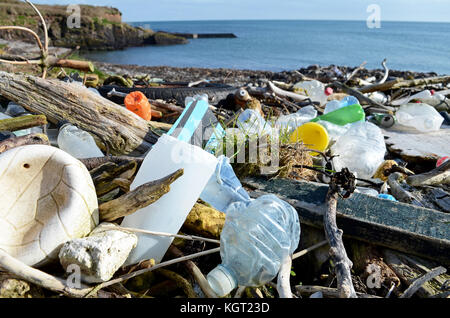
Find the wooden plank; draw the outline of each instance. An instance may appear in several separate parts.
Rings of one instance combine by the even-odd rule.
[[[354,193],[348,200],[339,199],[337,209],[337,219],[338,227],[343,230],[344,235],[358,240],[439,261],[445,264],[450,264],[450,214],[398,202],[371,197],[364,194]],[[323,228],[323,215],[326,207],[325,200],[328,186],[323,184],[283,179],[274,179],[269,181],[263,178],[247,178],[243,180],[243,184],[254,191],[248,191],[253,198],[265,194],[274,194],[292,205],[299,213],[299,218],[302,223],[317,227]]]
[[[396,125],[394,127],[387,129],[382,129],[387,147],[390,151],[399,155],[405,160],[414,162],[417,161],[435,161],[441,157],[449,155],[450,149],[450,126],[443,126],[439,131],[425,133],[409,128]]]

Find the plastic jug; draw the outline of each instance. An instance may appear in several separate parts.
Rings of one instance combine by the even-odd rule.
[[[184,169],[184,174],[172,184],[169,192],[152,204],[124,218],[122,226],[175,234],[179,231],[185,220],[217,166],[218,159],[211,154],[198,147],[164,134],[158,140],[145,158],[137,175],[130,188],[132,190],[139,186],[148,182],[162,178],[181,168]],[[138,235],[139,239],[137,246],[128,257],[126,264],[135,264],[145,259],[153,259],[158,263],[163,257],[174,238],[144,235]]]
[[[126,108],[139,116],[145,120],[149,121],[152,117],[151,112],[151,106],[147,98],[143,93],[139,91],[136,91],[129,94],[125,97],[124,101]]]
[[[87,132],[69,123],[61,125],[57,139],[58,147],[62,150],[70,154],[74,157],[78,159],[92,158],[97,157],[103,157],[104,155],[97,145],[93,137]]]
[[[325,105],[327,101],[328,97],[326,93],[325,92],[325,85],[319,81],[315,80],[311,80],[313,81],[306,81],[300,82],[296,84],[293,86],[294,90],[295,91],[303,94],[308,96],[314,102],[319,102],[321,106],[322,105]]]
[[[300,235],[300,225],[297,212],[292,206],[273,195],[264,195],[247,204],[239,203],[232,205],[227,212],[225,224],[221,234],[221,254],[222,263],[214,269],[207,275],[207,279],[212,289],[221,297],[226,295],[238,286],[260,286],[272,280],[278,273],[283,260],[293,254],[299,243]]]
[[[335,143],[331,148],[332,155],[338,155],[333,160],[334,167],[336,171],[341,171],[345,166],[352,172],[357,174],[357,177],[364,178],[371,178],[375,173],[377,169],[384,160],[386,148],[384,136],[379,127],[369,122],[359,122],[353,124],[345,134],[339,137]]]
[[[218,159],[219,161],[216,167],[214,174],[212,175],[200,196],[201,199],[209,204],[216,209],[222,212],[226,212],[227,208],[234,202],[247,202],[251,200],[246,190],[242,186],[239,180],[236,176],[230,163],[230,159],[222,155]]]
[[[340,108],[336,110],[323,115],[317,117],[310,121],[315,122],[321,120],[330,122],[334,124],[343,126],[349,123],[360,121],[365,121],[365,113],[362,107],[358,104],[354,104],[344,107]]]
[[[291,134],[290,138],[290,142],[294,143],[301,142],[308,148],[320,151],[324,151],[328,147],[329,143],[329,138],[327,130],[321,125],[317,123],[313,122],[309,122],[299,127]],[[310,152],[311,156],[316,156],[320,153],[314,152]]]
[[[423,132],[435,131],[439,130],[444,120],[444,119],[435,108],[429,105],[422,103],[412,103],[401,106],[396,113],[396,117],[399,124],[405,126],[411,127]]]

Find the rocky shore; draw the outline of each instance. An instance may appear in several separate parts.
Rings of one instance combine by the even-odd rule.
[[[80,27],[69,27],[67,22],[71,14],[67,6],[51,5],[37,5],[48,25],[50,45],[57,47],[64,47],[73,48],[79,45],[82,50],[108,50],[121,49],[132,46],[184,44],[188,42],[185,38],[164,32],[157,32],[139,27],[134,27],[122,21],[122,14],[118,9],[107,7],[101,7],[85,5],[80,5]],[[25,27],[37,31],[39,37],[43,35],[39,20],[36,14],[29,5],[22,1],[14,0],[5,0],[0,3],[0,25],[11,25]],[[0,31],[0,38],[6,40],[19,40],[29,42],[34,41],[27,32],[14,30]]]

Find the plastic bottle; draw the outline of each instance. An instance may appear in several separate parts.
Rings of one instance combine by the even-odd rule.
[[[356,104],[359,104],[359,100],[353,96],[347,96],[342,99],[343,100],[337,101],[339,100],[333,100],[327,103],[324,110],[324,114],[326,114],[334,111],[340,108]]]
[[[298,246],[300,235],[300,225],[297,212],[292,206],[273,195],[264,195],[247,204],[243,203],[234,204],[228,209],[225,224],[221,233],[221,254],[222,263],[210,272],[207,276],[208,282],[217,295],[221,297],[226,295],[238,286],[260,286],[270,281],[277,275],[283,261],[292,254]]]
[[[267,135],[272,135],[272,128],[270,124],[266,122],[264,118],[262,117],[260,113],[252,109],[247,109],[241,113],[238,117],[237,122],[237,127],[244,132],[248,136],[256,135],[260,136]]]
[[[357,177],[364,178],[371,178],[375,173],[377,169],[384,160],[386,147],[383,134],[379,127],[369,122],[357,122],[351,126],[349,130],[343,135],[338,138],[334,145],[330,147],[332,155],[338,155],[332,159],[336,171],[341,171],[342,168],[346,167],[352,172],[357,174]]]
[[[408,97],[391,102],[393,103],[391,104],[395,106],[404,105],[408,103],[413,100],[416,100],[429,105],[432,106],[436,106],[443,103],[446,99],[445,95],[428,90],[425,90],[418,93]]]
[[[280,116],[276,121],[274,127],[283,130],[287,131],[289,133],[293,131],[298,127],[307,122],[313,119],[317,116],[317,110],[312,106],[305,106],[295,113],[287,115]]]
[[[411,127],[422,132],[436,131],[439,130],[444,120],[444,119],[435,108],[429,105],[422,103],[412,103],[401,106],[396,113],[397,122],[401,125]]]
[[[69,123],[61,125],[57,139],[58,147],[78,159],[90,158],[99,157],[103,157],[104,155],[101,150],[97,146],[93,137],[87,132]]]
[[[311,80],[313,81],[306,81],[300,82],[296,84],[293,86],[294,90],[300,93],[307,95],[314,102],[319,102],[321,106],[322,105],[325,105],[327,101],[328,97],[325,92],[325,85],[319,81],[315,80]]]
[[[124,101],[126,108],[136,114],[142,118],[147,121],[151,120],[152,115],[151,114],[151,106],[147,98],[143,93],[139,91],[136,91],[129,94],[125,97]]]
[[[351,105],[344,107],[340,108],[336,110],[323,115],[317,117],[310,121],[315,122],[321,120],[330,122],[334,124],[343,126],[349,123],[360,121],[365,121],[365,113],[362,107],[358,104],[353,104],[355,105]]]
[[[251,200],[246,190],[242,186],[239,180],[236,176],[230,164],[230,159],[223,155],[222,155],[217,159],[219,160],[214,173],[203,190],[200,196],[201,199],[209,204],[216,209],[222,212],[226,212],[227,208],[234,202],[248,202]]]
[[[218,159],[211,154],[198,147],[164,134],[157,141],[145,158],[130,188],[132,190],[141,185],[165,177],[181,168],[185,171],[182,176],[172,183],[170,191],[152,204],[124,218],[122,226],[154,231],[177,234],[185,220],[216,168]],[[138,235],[139,239],[136,247],[129,256],[125,264],[135,264],[145,259],[153,259],[159,264],[174,238],[145,235]]]

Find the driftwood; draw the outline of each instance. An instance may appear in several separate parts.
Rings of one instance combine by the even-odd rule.
[[[191,260],[187,260],[187,261],[183,263],[186,268],[198,284],[207,298],[219,298],[212,289],[209,284],[207,280],[201,271],[195,263]],[[176,246],[172,244],[168,250],[168,254],[179,258],[185,256]]]
[[[389,107],[377,102],[366,96],[357,90],[337,81],[334,81],[332,85],[342,90],[346,93],[355,97],[362,103],[363,102],[367,103],[370,107],[376,107],[383,110],[391,112],[394,109],[391,107]]]
[[[411,193],[402,187],[401,183],[404,177],[401,173],[397,172],[390,174],[388,178],[388,183],[391,189],[391,192],[394,197],[399,201],[410,204],[413,204],[418,206],[423,207],[423,204]]]
[[[348,257],[342,239],[343,233],[344,232],[337,227],[336,218],[337,201],[339,196],[340,191],[341,173],[333,175],[331,179],[330,186],[327,194],[326,201],[327,208],[324,217],[324,225],[326,237],[330,246],[330,256],[334,265],[338,288],[340,297],[345,298],[357,298],[351,276],[351,269],[353,264]],[[346,179],[346,175],[342,179]]]
[[[126,162],[135,161],[138,165],[138,169],[142,163],[144,159],[143,157],[139,157],[119,156],[105,156],[103,157],[97,157],[93,158],[79,159],[86,167],[88,170],[92,170],[106,163],[111,162],[119,165],[124,163]]]
[[[426,173],[411,176],[407,177],[406,181],[409,185],[414,186],[429,186],[443,184],[450,184],[450,159],[447,162],[436,168]]]
[[[124,108],[110,101],[79,85],[74,85],[57,80],[47,80],[28,75],[15,75],[0,71],[0,95],[22,106],[33,113],[44,114],[50,122],[56,123],[66,119],[82,129],[102,137],[103,141],[109,148],[113,155],[127,154],[132,152],[145,153],[157,140],[159,136],[152,129],[168,125],[155,122],[148,122]]]
[[[112,162],[106,163],[90,171],[91,176],[93,180],[96,191],[98,197],[100,197],[115,189],[119,187],[122,188],[125,181],[125,187],[124,192],[128,192],[131,181],[130,180],[135,173],[137,169],[137,163],[134,161],[126,161],[118,165]]]
[[[403,79],[401,78],[397,78],[397,79],[386,82],[380,84],[380,83],[369,85],[359,88],[358,91],[365,94],[365,93],[369,93],[379,91],[379,92],[386,91],[392,89],[393,86],[403,81]]]
[[[283,90],[284,89],[279,88],[269,81],[268,84],[272,92],[276,95],[280,97],[288,97],[294,100],[295,101],[299,102],[307,100],[309,97],[292,92]]]
[[[385,261],[401,280],[404,285],[408,287],[403,294],[403,297],[408,297],[413,294],[418,294],[416,295],[422,298],[428,298],[442,293],[443,288],[450,278],[450,275],[446,274],[444,270],[438,267],[436,263],[432,261],[427,261],[423,259],[401,253],[389,249],[385,249],[382,251]],[[437,271],[433,271],[433,268],[439,268]],[[408,293],[405,292],[409,289]],[[439,273],[436,276],[435,273]]]
[[[440,76],[436,77],[425,78],[409,80],[402,81],[393,85],[391,88],[392,89],[405,88],[423,85],[437,84],[441,83],[445,84],[449,82],[450,82],[450,76]]]
[[[11,132],[38,126],[42,126],[47,124],[47,118],[43,115],[26,115],[28,116],[23,116],[11,118],[0,120],[0,131],[9,131]]]
[[[147,183],[138,187],[134,190],[114,200],[104,203],[99,206],[100,221],[112,221],[133,213],[151,204],[170,191],[170,185],[181,176],[183,175],[183,169],[180,169],[175,172],[161,179]]]
[[[319,286],[303,286],[299,285],[301,286],[295,286],[295,288],[300,295],[304,295],[308,296],[312,294],[317,292],[321,292],[325,297],[330,298],[339,298],[340,296],[340,292],[335,288],[331,288]],[[360,298],[382,298],[377,296],[366,294],[360,293],[356,293],[357,297]]]
[[[0,154],[4,152],[13,148],[28,145],[40,144],[41,145],[50,145],[50,143],[48,137],[44,134],[30,134],[23,136],[14,138],[10,138],[0,142]]]
[[[79,298],[85,297],[93,289],[81,284],[79,290],[68,285],[66,280],[60,279],[39,270],[31,267],[23,263],[11,256],[1,249],[0,250],[0,268],[1,268],[11,273],[28,282],[35,284],[44,288],[55,292],[62,293],[68,297]],[[111,294],[103,291],[99,291],[97,296],[104,298],[111,298]]]

